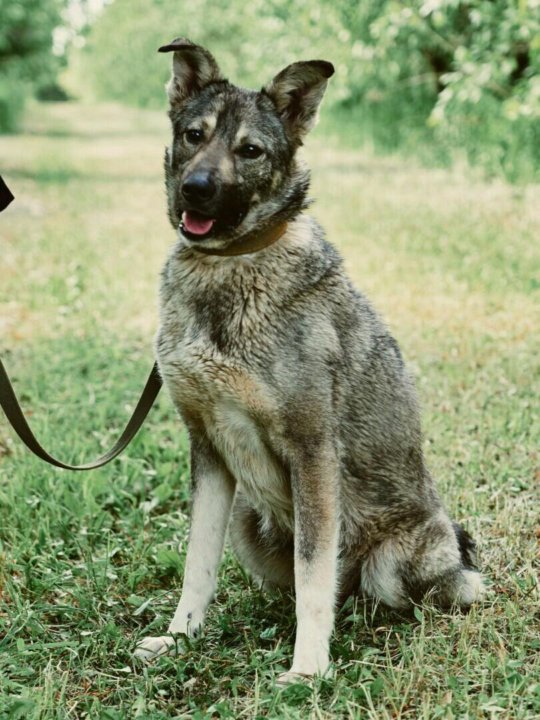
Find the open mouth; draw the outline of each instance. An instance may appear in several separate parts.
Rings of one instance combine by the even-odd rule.
[[[189,239],[200,240],[210,236],[216,220],[211,218],[206,217],[196,212],[187,210],[182,213],[181,223],[180,227],[184,235]]]

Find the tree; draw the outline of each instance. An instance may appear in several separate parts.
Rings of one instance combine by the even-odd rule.
[[[53,30],[61,21],[62,0],[0,0],[0,131],[12,131],[16,129],[21,116],[26,98],[38,85],[53,81],[59,66],[59,59],[52,54]]]

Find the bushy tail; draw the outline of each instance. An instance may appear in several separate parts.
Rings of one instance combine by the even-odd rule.
[[[469,533],[460,525],[454,521],[453,523],[454,531],[457,539],[463,565],[465,569],[474,570],[478,570],[477,560],[476,543]]]

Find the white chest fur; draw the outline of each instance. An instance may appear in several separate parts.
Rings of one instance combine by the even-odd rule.
[[[207,432],[236,480],[240,491],[246,495],[251,505],[258,510],[265,522],[272,518],[285,529],[293,529],[292,505],[290,491],[290,484],[283,471],[262,437],[262,430],[243,408],[235,402],[225,400],[215,404],[211,416],[205,422]]]
[[[272,451],[270,438],[274,429],[276,414],[269,390],[254,374],[219,353],[200,338],[195,341],[184,338],[174,348],[160,355],[160,368],[173,400],[181,412],[194,413],[203,422],[205,431],[236,481],[238,490],[246,495],[250,504],[259,512],[264,522],[276,522],[285,529],[293,530],[294,523],[290,483],[282,466]]]

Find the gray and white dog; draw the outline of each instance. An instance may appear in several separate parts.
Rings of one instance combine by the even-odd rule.
[[[483,583],[475,567],[474,543],[465,531],[449,519],[424,462],[416,393],[396,343],[365,297],[354,288],[343,270],[341,258],[315,221],[306,214],[309,174],[295,155],[304,137],[316,122],[318,107],[334,68],[323,60],[293,63],[260,91],[241,90],[224,79],[211,53],[181,37],[160,50],[174,52],[172,77],[168,85],[173,141],[164,154],[169,217],[179,236],[162,273],[160,323],[156,344],[160,373],[189,431],[193,496],[192,522],[181,598],[166,636],[145,638],[136,649],[137,656],[148,660],[175,647],[174,634],[192,635],[199,632],[214,591],[227,528],[238,558],[263,585],[295,588],[297,628],[292,668],[279,679],[283,682],[326,672],[336,604],[357,591],[399,609],[431,592],[442,605],[468,606],[482,595]]]

